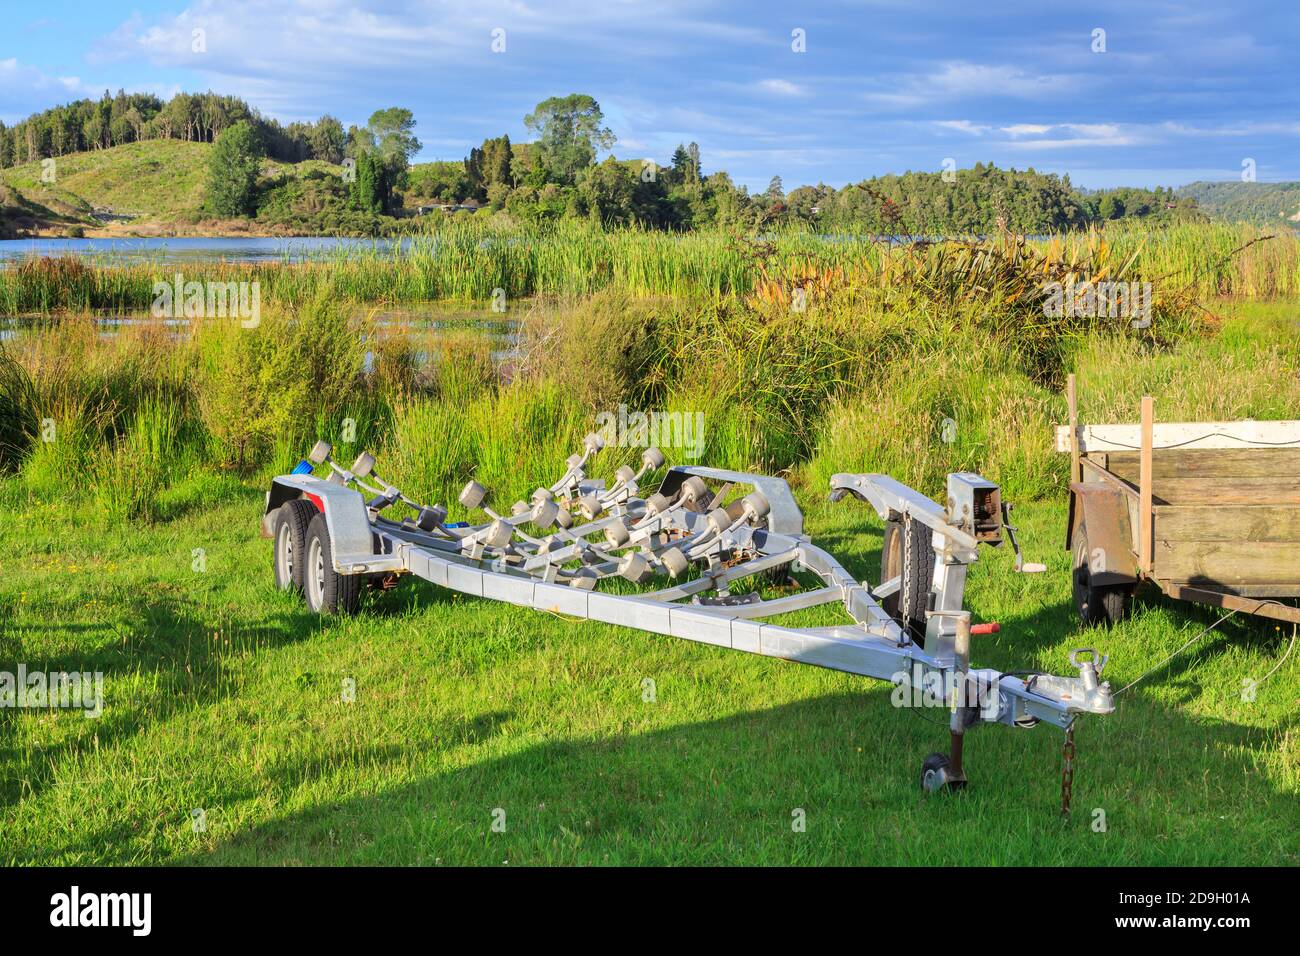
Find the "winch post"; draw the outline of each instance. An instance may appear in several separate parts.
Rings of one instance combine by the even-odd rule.
[[[963,748],[969,695],[968,676],[970,660],[971,619],[969,611],[962,611],[952,615],[955,621],[956,631],[954,638],[954,697],[950,725],[950,768],[948,773],[950,781],[961,784],[966,782],[963,766]]]

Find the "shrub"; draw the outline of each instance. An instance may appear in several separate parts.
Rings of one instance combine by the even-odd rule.
[[[311,306],[291,312],[265,309],[257,328],[246,329],[237,321],[206,320],[199,330],[201,362],[197,393],[205,425],[218,442],[223,463],[242,470],[280,444],[306,441],[321,414],[335,414],[361,380],[364,356],[357,330],[337,306],[318,300]]]

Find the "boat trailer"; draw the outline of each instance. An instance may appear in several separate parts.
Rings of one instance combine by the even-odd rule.
[[[566,463],[562,477],[501,514],[489,507],[486,488],[471,480],[458,496],[464,508],[487,515],[483,523],[451,522],[445,506],[420,504],[375,473],[375,458],[364,451],[348,469],[333,460],[330,444],[320,441],[292,473],[273,478],[261,530],[273,539],[276,586],[302,593],[311,611],[348,614],[357,609],[362,586],[390,587],[405,573],[466,594],[884,680],[896,685],[895,700],[949,710],[950,750],[925,758],[919,780],[927,792],[964,788],[963,743],[967,728],[987,722],[1026,728],[1044,722],[1065,730],[1068,773],[1074,721],[1079,714],[1109,714],[1114,708],[1109,683],[1099,680],[1107,659],[1086,648],[1070,653],[1077,677],[971,668],[971,637],[999,630],[996,623],[974,624],[962,604],[966,575],[980,545],[997,546],[1014,535],[997,486],[970,472],[948,475],[946,508],[884,474],[835,474],[830,481],[832,502],[850,495],[871,505],[886,524],[882,582],[873,588],[857,580],[804,532],[803,517],[786,482],[778,478],[697,466],[668,467],[656,491],[642,498],[641,486],[666,467],[663,453],[652,447],[642,454],[639,468],[619,467],[611,484],[587,476],[589,461],[604,445],[594,433]],[[831,626],[795,627],[763,619],[839,602],[850,622]],[[758,589],[775,584],[778,597],[762,598]],[[803,588],[796,577],[820,582]]]

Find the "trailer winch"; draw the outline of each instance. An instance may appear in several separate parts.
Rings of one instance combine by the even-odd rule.
[[[946,508],[884,474],[837,474],[830,480],[832,502],[850,495],[871,505],[886,524],[882,580],[875,588],[857,580],[804,532],[803,516],[786,481],[774,477],[696,466],[665,467],[664,454],[652,447],[642,454],[639,468],[619,467],[612,483],[588,477],[586,467],[604,443],[595,433],[566,462],[562,477],[500,514],[488,504],[487,489],[471,480],[459,495],[460,504],[487,516],[482,523],[450,522],[444,505],[418,503],[375,473],[375,457],[363,452],[348,469],[333,460],[331,446],[321,441],[294,472],[274,478],[266,500],[262,532],[274,539],[274,572],[280,588],[301,590],[311,611],[348,614],[357,608],[362,584],[388,584],[407,573],[466,594],[914,686],[937,687],[950,714],[950,750],[925,758],[920,783],[929,792],[965,786],[962,745],[966,729],[985,722],[1025,728],[1044,722],[1069,732],[1079,714],[1113,712],[1110,685],[1099,678],[1107,660],[1084,648],[1069,655],[1078,677],[971,668],[971,636],[996,630],[995,624],[973,625],[963,602],[966,575],[980,545],[1001,545],[1007,517],[998,486],[971,472],[948,475]],[[775,615],[833,603],[842,604],[848,623],[796,628],[768,621]],[[745,581],[793,581],[779,596],[764,598]],[[615,578],[639,587],[631,594],[600,589]],[[662,470],[658,489],[644,497],[640,486]]]

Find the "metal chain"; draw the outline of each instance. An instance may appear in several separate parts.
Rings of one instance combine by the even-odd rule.
[[[909,512],[904,512],[903,516],[901,549],[903,557],[903,567],[899,585],[901,590],[900,611],[901,623],[905,633],[910,630],[912,618],[910,576],[912,553],[911,539],[912,517]]]
[[[1061,783],[1061,812],[1063,817],[1070,818],[1074,775],[1075,744],[1074,739],[1074,724],[1070,725],[1065,734],[1062,752],[1063,759]]]

